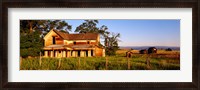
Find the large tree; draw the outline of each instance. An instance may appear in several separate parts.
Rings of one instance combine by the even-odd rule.
[[[112,33],[110,36],[110,34],[106,36],[105,40],[106,54],[107,55],[116,55],[116,52],[119,48],[118,43],[120,40],[119,41],[120,35],[120,33]]]
[[[118,48],[118,43],[120,35],[119,33],[115,34],[116,33],[111,33],[108,31],[108,27],[104,25],[103,25],[99,27],[97,27],[97,24],[100,22],[97,20],[85,20],[83,23],[76,28],[75,32],[84,33],[98,33],[102,36],[100,37],[106,40],[104,40],[104,45],[106,46],[104,46],[106,49],[106,55],[115,55],[116,51],[119,47]]]
[[[66,32],[71,31],[71,27],[72,29],[71,25],[70,25],[66,22],[63,20],[21,20],[20,23],[20,33],[31,33],[35,31],[35,30],[39,30],[40,32],[44,31],[47,32],[52,29],[56,29],[65,31]]]
[[[38,31],[34,31],[34,32],[26,34],[24,34],[20,35],[20,56],[24,58],[24,57],[33,56],[39,56],[39,52],[43,51],[42,50],[43,44],[43,39],[39,36],[42,34]]]
[[[56,29],[64,31],[69,33],[69,31],[71,31],[72,26],[70,25],[66,22],[62,20],[48,20],[46,24],[47,27],[46,28],[47,30]]]
[[[75,32],[84,33],[98,33],[102,35],[103,37],[104,35],[110,33],[106,30],[108,30],[108,27],[104,25],[100,26],[102,27],[97,27],[97,24],[100,22],[97,20],[85,20],[83,23],[76,28]]]
[[[46,34],[49,30],[53,29],[57,29],[65,32],[71,31],[71,25],[70,25],[66,22],[62,20],[20,20],[20,54],[22,57],[33,56],[38,56],[40,51],[42,51],[43,43],[44,43],[43,40],[42,36],[45,36],[42,34]]]
[[[104,37],[111,32],[108,31],[108,27],[104,25],[103,25],[99,27],[97,27],[97,26],[99,22],[98,20],[84,20],[84,22],[75,29],[75,32],[84,33],[99,33],[101,36],[101,38],[106,38]],[[104,46],[100,43],[99,44],[100,46]]]

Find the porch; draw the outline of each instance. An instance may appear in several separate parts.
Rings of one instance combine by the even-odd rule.
[[[44,57],[90,57],[95,56],[95,54],[94,50],[45,50],[44,53]]]

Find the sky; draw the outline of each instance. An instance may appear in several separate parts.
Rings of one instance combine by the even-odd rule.
[[[125,20],[114,20],[106,19],[104,20],[98,20],[99,22],[100,23],[96,26],[98,27],[102,27],[100,26],[105,25],[108,27],[108,31],[110,32],[119,33],[121,34],[119,45],[120,46],[173,46],[180,47],[180,20],[129,20],[131,19]],[[84,22],[84,20],[65,20],[68,24],[72,25],[72,32],[69,33],[74,33],[75,28]]]

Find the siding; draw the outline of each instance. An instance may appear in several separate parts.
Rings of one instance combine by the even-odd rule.
[[[103,49],[96,47],[96,50],[95,55],[98,56],[102,56],[103,55],[102,51],[103,53]]]
[[[61,37],[57,35],[56,38],[56,44],[64,44],[64,41]]]
[[[71,41],[65,40],[64,39],[64,44],[67,45],[73,45],[75,41],[77,45],[84,44],[88,44],[88,41],[90,42],[90,44],[96,45],[96,40],[72,40],[74,41],[69,40]]]

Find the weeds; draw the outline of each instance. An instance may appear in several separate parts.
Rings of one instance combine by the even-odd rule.
[[[42,62],[40,66],[39,61],[39,57],[37,58],[23,58],[23,59],[21,63],[20,70],[106,70],[106,58],[104,57],[91,57],[73,58],[74,57],[68,58],[61,58],[60,67],[59,64],[59,58],[42,58]],[[180,70],[180,54],[176,52],[170,52],[172,53],[166,52],[161,51],[157,53],[159,54],[155,54],[148,56],[149,55],[135,53],[130,59],[129,57],[130,65],[130,70],[174,70]],[[119,54],[118,52],[116,56],[107,56],[108,60],[107,67],[108,70],[126,70],[128,69],[128,65],[127,61],[128,61],[123,51],[122,50]],[[146,58],[149,57],[150,61],[150,67],[147,67],[146,62]],[[80,63],[79,61],[80,58]]]

